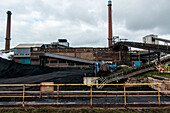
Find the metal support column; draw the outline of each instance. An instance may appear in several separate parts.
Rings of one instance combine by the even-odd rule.
[[[59,85],[57,85],[57,107],[59,104]]]
[[[90,103],[91,108],[92,106],[92,86],[91,84],[90,91],[90,98],[91,96]]]
[[[25,105],[24,103],[25,95],[25,85],[23,85],[23,102],[22,107],[26,106]]]
[[[158,85],[158,95],[159,107],[160,105],[160,92],[159,83]]]
[[[148,48],[148,55],[149,53],[148,61],[150,65],[150,50]]]
[[[157,53],[158,57],[158,61],[160,62],[160,52]]]
[[[126,89],[124,84],[124,104],[126,107]]]

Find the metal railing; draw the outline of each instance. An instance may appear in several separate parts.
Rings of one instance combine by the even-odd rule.
[[[102,84],[96,87],[101,88],[105,87],[103,86],[105,85],[102,85],[103,84],[107,84],[112,82],[117,81],[121,79],[130,77],[135,75],[138,74],[142,73],[146,71],[146,72],[150,70],[153,70],[153,68],[157,68],[156,67],[154,62],[151,62],[151,64],[147,64],[140,67],[138,67],[135,69],[131,69],[124,71],[116,73],[114,73],[110,75],[103,78],[100,78],[96,80],[98,83],[99,84]],[[166,59],[162,59],[161,62],[162,64],[162,62],[166,63],[166,62],[170,61],[170,57],[168,57],[170,56],[166,57]],[[167,71],[170,69],[169,67],[168,67],[164,70]],[[128,75],[130,74],[130,76],[126,76]],[[140,73],[137,72],[141,71],[140,72]],[[138,73],[135,73],[136,72]]]
[[[135,75],[138,74],[142,73],[146,71],[150,70],[150,67],[152,71],[153,70],[154,64],[150,64],[148,65],[144,65],[146,66],[139,67],[135,69],[131,69],[124,71],[116,73],[114,73],[110,75],[103,78],[100,78],[95,81],[98,81],[99,84],[107,84],[112,82],[117,81],[124,78],[124,79]],[[99,87],[97,88],[102,88],[105,86],[101,85],[99,86],[98,84]],[[130,74],[130,76],[126,76],[129,75]]]
[[[127,97],[158,97],[158,104],[161,105],[161,101],[160,97],[162,96],[166,96],[169,97],[170,95],[170,90],[163,90],[159,87],[165,84],[168,88],[170,84],[170,83],[163,84],[163,83],[136,83],[134,84],[101,84],[99,85],[109,86],[122,86],[123,89],[120,91],[107,91],[93,90],[94,86],[98,85],[99,84],[48,84],[44,85],[36,84],[0,84],[0,98],[12,98],[10,97],[17,98],[22,98],[22,105],[24,108],[25,104],[25,98],[31,98],[40,97],[38,98],[52,97],[56,98],[57,101],[56,104],[59,105],[59,99],[65,97],[69,98],[74,97],[90,97],[90,106],[93,106],[93,98],[98,97],[124,97],[124,103],[123,103],[126,107],[127,101]],[[54,87],[56,88],[51,95],[41,95],[41,91],[28,91],[26,87],[38,87],[46,86],[50,87]],[[130,87],[128,86],[152,86],[157,87],[158,90],[156,91],[128,91],[127,92],[126,87]],[[84,90],[79,91],[73,90],[70,91],[66,90],[67,91],[59,90],[61,89],[59,88],[64,86],[90,86],[89,90],[87,91],[82,91]],[[1,87],[22,87],[22,88],[18,90],[2,91]],[[67,94],[61,94],[63,93],[69,93]],[[98,93],[104,93],[102,94],[97,94]],[[92,94],[95,93],[97,93],[96,94]],[[81,94],[76,94],[79,93]],[[70,93],[72,94],[69,94]],[[87,94],[88,93],[90,94]]]

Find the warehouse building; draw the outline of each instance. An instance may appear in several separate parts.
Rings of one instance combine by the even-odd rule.
[[[62,44],[61,43],[55,46],[53,44],[55,43],[51,43],[51,45],[49,44],[20,44],[14,48],[14,61],[18,63],[27,64],[38,65],[42,65],[52,67],[73,67],[71,66],[77,67],[88,66],[96,62],[101,62],[103,61],[107,63],[113,64],[118,64],[123,61],[125,62],[129,61],[129,57],[128,50],[127,48],[125,51],[119,51],[115,50],[112,48],[89,48],[91,47],[85,48],[86,47],[74,48],[66,46],[66,43]]]

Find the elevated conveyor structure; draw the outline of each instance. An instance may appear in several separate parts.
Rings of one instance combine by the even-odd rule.
[[[118,42],[113,45],[113,48],[116,48],[118,46],[126,46],[133,47],[141,49],[151,50],[155,52],[162,52],[170,54],[170,53],[169,49],[170,51],[170,46],[166,45],[162,45],[152,44],[145,43],[135,42],[126,41],[122,42]]]
[[[156,38],[154,37],[153,39],[164,42],[169,43],[170,43],[170,40],[160,38]]]

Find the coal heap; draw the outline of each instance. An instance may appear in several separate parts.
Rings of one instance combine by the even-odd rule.
[[[52,82],[64,84],[67,83],[82,83],[83,81],[83,77],[84,73],[93,73],[92,70],[88,70],[76,68],[53,68],[40,66],[36,66],[23,64],[15,63],[14,61],[10,61],[5,59],[0,58],[0,78],[1,76],[0,83],[3,84],[7,84],[11,83],[16,84],[21,84],[28,83],[26,84],[33,83],[37,83],[44,82],[44,81],[48,82],[52,81]]]
[[[1,58],[0,59],[0,77],[3,78],[9,78],[18,77],[30,75],[35,75],[49,73],[54,71],[58,69],[56,69],[45,67],[39,66],[25,65],[17,63],[13,62],[15,61],[11,61]]]

